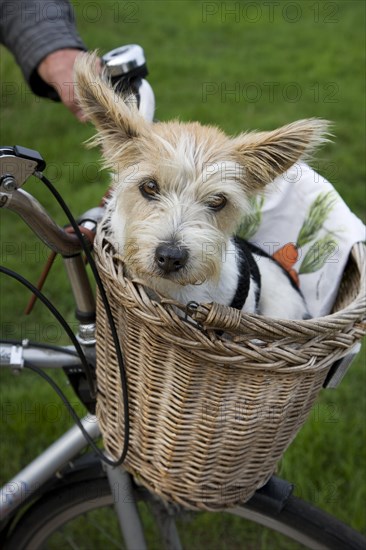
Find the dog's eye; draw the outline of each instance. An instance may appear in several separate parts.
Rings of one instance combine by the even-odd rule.
[[[225,196],[221,194],[219,194],[211,197],[206,201],[206,205],[211,209],[216,211],[220,210],[226,206],[227,200]]]
[[[159,186],[155,180],[151,179],[147,180],[145,180],[141,183],[139,188],[141,193],[146,199],[150,200],[154,200],[156,199],[158,194],[159,194]]]

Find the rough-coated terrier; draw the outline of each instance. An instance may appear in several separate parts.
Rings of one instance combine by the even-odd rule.
[[[150,123],[140,115],[134,102],[116,95],[111,87],[101,79],[96,68],[96,57],[92,54],[83,54],[76,65],[78,96],[82,109],[98,130],[93,143],[101,145],[106,166],[115,173],[115,181],[103,225],[108,225],[116,248],[123,259],[129,275],[143,279],[147,286],[161,294],[184,303],[195,301],[201,303],[215,302],[272,317],[300,319],[309,316],[303,296],[282,267],[271,258],[235,236],[235,231],[249,209],[249,198],[254,194],[263,192],[266,186],[324,140],[327,122],[317,119],[301,120],[272,131],[243,133],[231,139],[215,127],[175,121]]]

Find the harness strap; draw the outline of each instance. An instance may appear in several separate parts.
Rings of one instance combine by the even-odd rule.
[[[234,241],[240,252],[240,271],[238,283],[236,291],[232,301],[230,307],[240,310],[242,310],[249,293],[251,278],[257,285],[255,296],[255,305],[257,310],[259,302],[261,285],[261,278],[260,273],[249,244],[244,240],[239,237],[235,237]]]

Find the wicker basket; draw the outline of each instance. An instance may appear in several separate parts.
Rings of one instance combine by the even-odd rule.
[[[130,406],[130,446],[124,466],[145,486],[162,497],[193,509],[218,510],[248,500],[271,476],[279,460],[305,421],[332,364],[345,355],[365,333],[365,247],[360,244],[353,247],[333,315],[306,321],[281,321],[255,315],[244,315],[233,309],[215,304],[199,306],[192,314],[197,324],[184,321],[170,301],[151,301],[142,284],[125,279],[121,262],[113,256],[113,249],[108,241],[100,238],[96,246],[96,255],[100,273],[111,305],[124,355],[127,374]],[[107,450],[117,459],[123,446],[124,424],[120,376],[112,338],[103,306],[98,297],[97,318],[97,368],[98,390],[97,413]]]

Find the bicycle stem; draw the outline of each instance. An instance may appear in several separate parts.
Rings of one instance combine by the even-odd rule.
[[[64,258],[64,263],[71,287],[77,309],[76,314],[77,319],[83,324],[93,322],[95,319],[95,300],[86,271],[84,261],[81,255],[79,254],[76,256]]]

